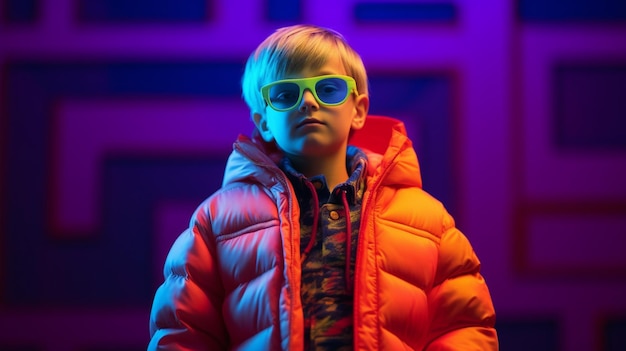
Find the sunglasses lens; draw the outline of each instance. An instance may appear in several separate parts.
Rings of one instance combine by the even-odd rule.
[[[327,104],[337,104],[343,102],[348,95],[348,86],[346,81],[342,79],[338,78],[327,78],[321,80],[317,82],[315,87],[316,93],[321,102]]]
[[[300,89],[298,85],[294,83],[286,82],[284,83],[276,84],[269,89],[269,97],[271,104],[275,107],[279,109],[289,109],[293,107],[297,102],[299,98]]]

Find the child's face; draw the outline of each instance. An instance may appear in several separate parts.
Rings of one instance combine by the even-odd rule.
[[[340,152],[345,152],[350,129],[360,129],[364,123],[369,103],[367,96],[351,93],[343,104],[331,106],[320,103],[309,89],[305,89],[299,103],[291,109],[286,111],[277,111],[268,105],[262,113],[254,114],[253,118],[261,134],[266,141],[274,140],[282,151],[290,156],[301,157],[316,157],[327,156]],[[284,78],[307,78],[325,75],[347,75],[343,64],[339,57],[335,55],[329,58],[325,65],[318,69],[306,69],[296,74],[290,75]]]

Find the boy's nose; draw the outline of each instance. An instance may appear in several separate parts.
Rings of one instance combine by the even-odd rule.
[[[313,110],[317,110],[319,108],[317,100],[315,98],[310,90],[306,89],[303,93],[302,99],[300,104],[299,109],[302,112],[306,112],[307,109]]]

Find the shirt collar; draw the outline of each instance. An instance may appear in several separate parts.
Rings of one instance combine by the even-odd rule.
[[[347,149],[346,160],[346,167],[350,175],[347,181],[338,185],[330,193],[324,175],[318,175],[308,178],[294,168],[292,163],[287,157],[283,157],[279,163],[279,167],[283,170],[293,185],[297,195],[305,194],[309,192],[305,182],[312,182],[317,190],[320,202],[341,203],[341,192],[345,190],[348,203],[351,205],[361,202],[362,197],[365,190],[365,180],[367,164],[367,157],[364,152],[355,146],[349,145]]]

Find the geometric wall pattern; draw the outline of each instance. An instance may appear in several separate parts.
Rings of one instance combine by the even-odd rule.
[[[237,80],[240,75],[240,65],[228,63],[91,63],[69,62],[51,63],[22,62],[9,64],[7,71],[7,122],[8,126],[6,176],[7,202],[6,228],[4,241],[11,250],[4,250],[3,255],[10,264],[5,270],[4,278],[13,284],[3,284],[6,305],[78,305],[90,303],[105,304],[134,304],[147,302],[153,294],[151,276],[144,273],[151,270],[150,250],[140,249],[150,246],[150,207],[160,194],[165,195],[191,184],[183,176],[193,177],[194,171],[210,179],[205,182],[194,182],[199,196],[207,196],[219,183],[221,175],[210,162],[203,167],[214,167],[207,170],[199,167],[179,173],[178,186],[171,187],[172,180],[166,177],[177,169],[156,164],[152,166],[152,174],[144,173],[144,179],[126,178],[127,184],[116,176],[120,171],[115,159],[126,155],[106,155],[97,163],[101,170],[101,182],[97,187],[102,203],[102,226],[89,229],[91,233],[76,236],[79,240],[63,240],[64,233],[55,233],[54,220],[50,216],[57,201],[53,196],[50,175],[57,174],[52,152],[55,139],[55,109],[61,100],[68,98],[81,99],[106,96],[120,98],[139,96],[159,97],[194,96],[237,96],[239,91]],[[204,83],[213,80],[224,82],[217,85]],[[156,187],[152,190],[142,190],[151,185]],[[87,206],[78,202],[74,207]],[[178,162],[184,167],[184,158]],[[144,214],[136,212],[143,207]],[[150,129],[145,129],[142,133],[150,133]],[[125,207],[134,202],[134,207]],[[218,161],[223,161],[223,154]]]
[[[626,40],[622,28],[626,18],[626,7],[623,2],[610,0],[600,2],[579,0],[573,2],[521,0],[516,2],[519,25],[517,34],[519,59],[519,88],[516,92],[512,130],[517,139],[513,144],[513,186],[511,246],[512,271],[518,279],[510,291],[521,291],[518,302],[532,319],[541,314],[558,324],[557,350],[618,350],[626,347],[621,321],[626,312],[623,300],[626,271],[626,260],[623,253],[626,249],[626,189],[622,180],[626,177],[623,119],[626,51]],[[550,310],[554,316],[545,315]]]
[[[626,306],[624,302],[626,202],[625,131],[623,127],[626,55],[626,6],[620,0],[508,0],[487,0],[479,5],[458,1],[297,1],[279,0],[230,2],[218,0],[173,1],[69,0],[0,0],[0,46],[0,278],[0,350],[64,350],[97,351],[146,349],[148,307],[161,277],[162,261],[173,239],[183,230],[195,206],[221,183],[223,165],[235,135],[252,129],[245,107],[240,99],[239,80],[246,53],[236,44],[276,26],[309,21],[338,28],[358,45],[370,72],[371,113],[402,118],[418,152],[425,188],[446,205],[476,245],[498,312],[497,326],[502,350],[626,350]],[[125,44],[125,33],[168,33],[172,29],[209,45],[200,54],[193,45],[171,45],[178,34],[165,35],[162,42]],[[118,332],[112,334],[103,327],[118,326]],[[68,335],[66,325],[74,326],[74,335]],[[55,36],[37,35],[51,29]],[[89,42],[91,35],[106,42]]]

